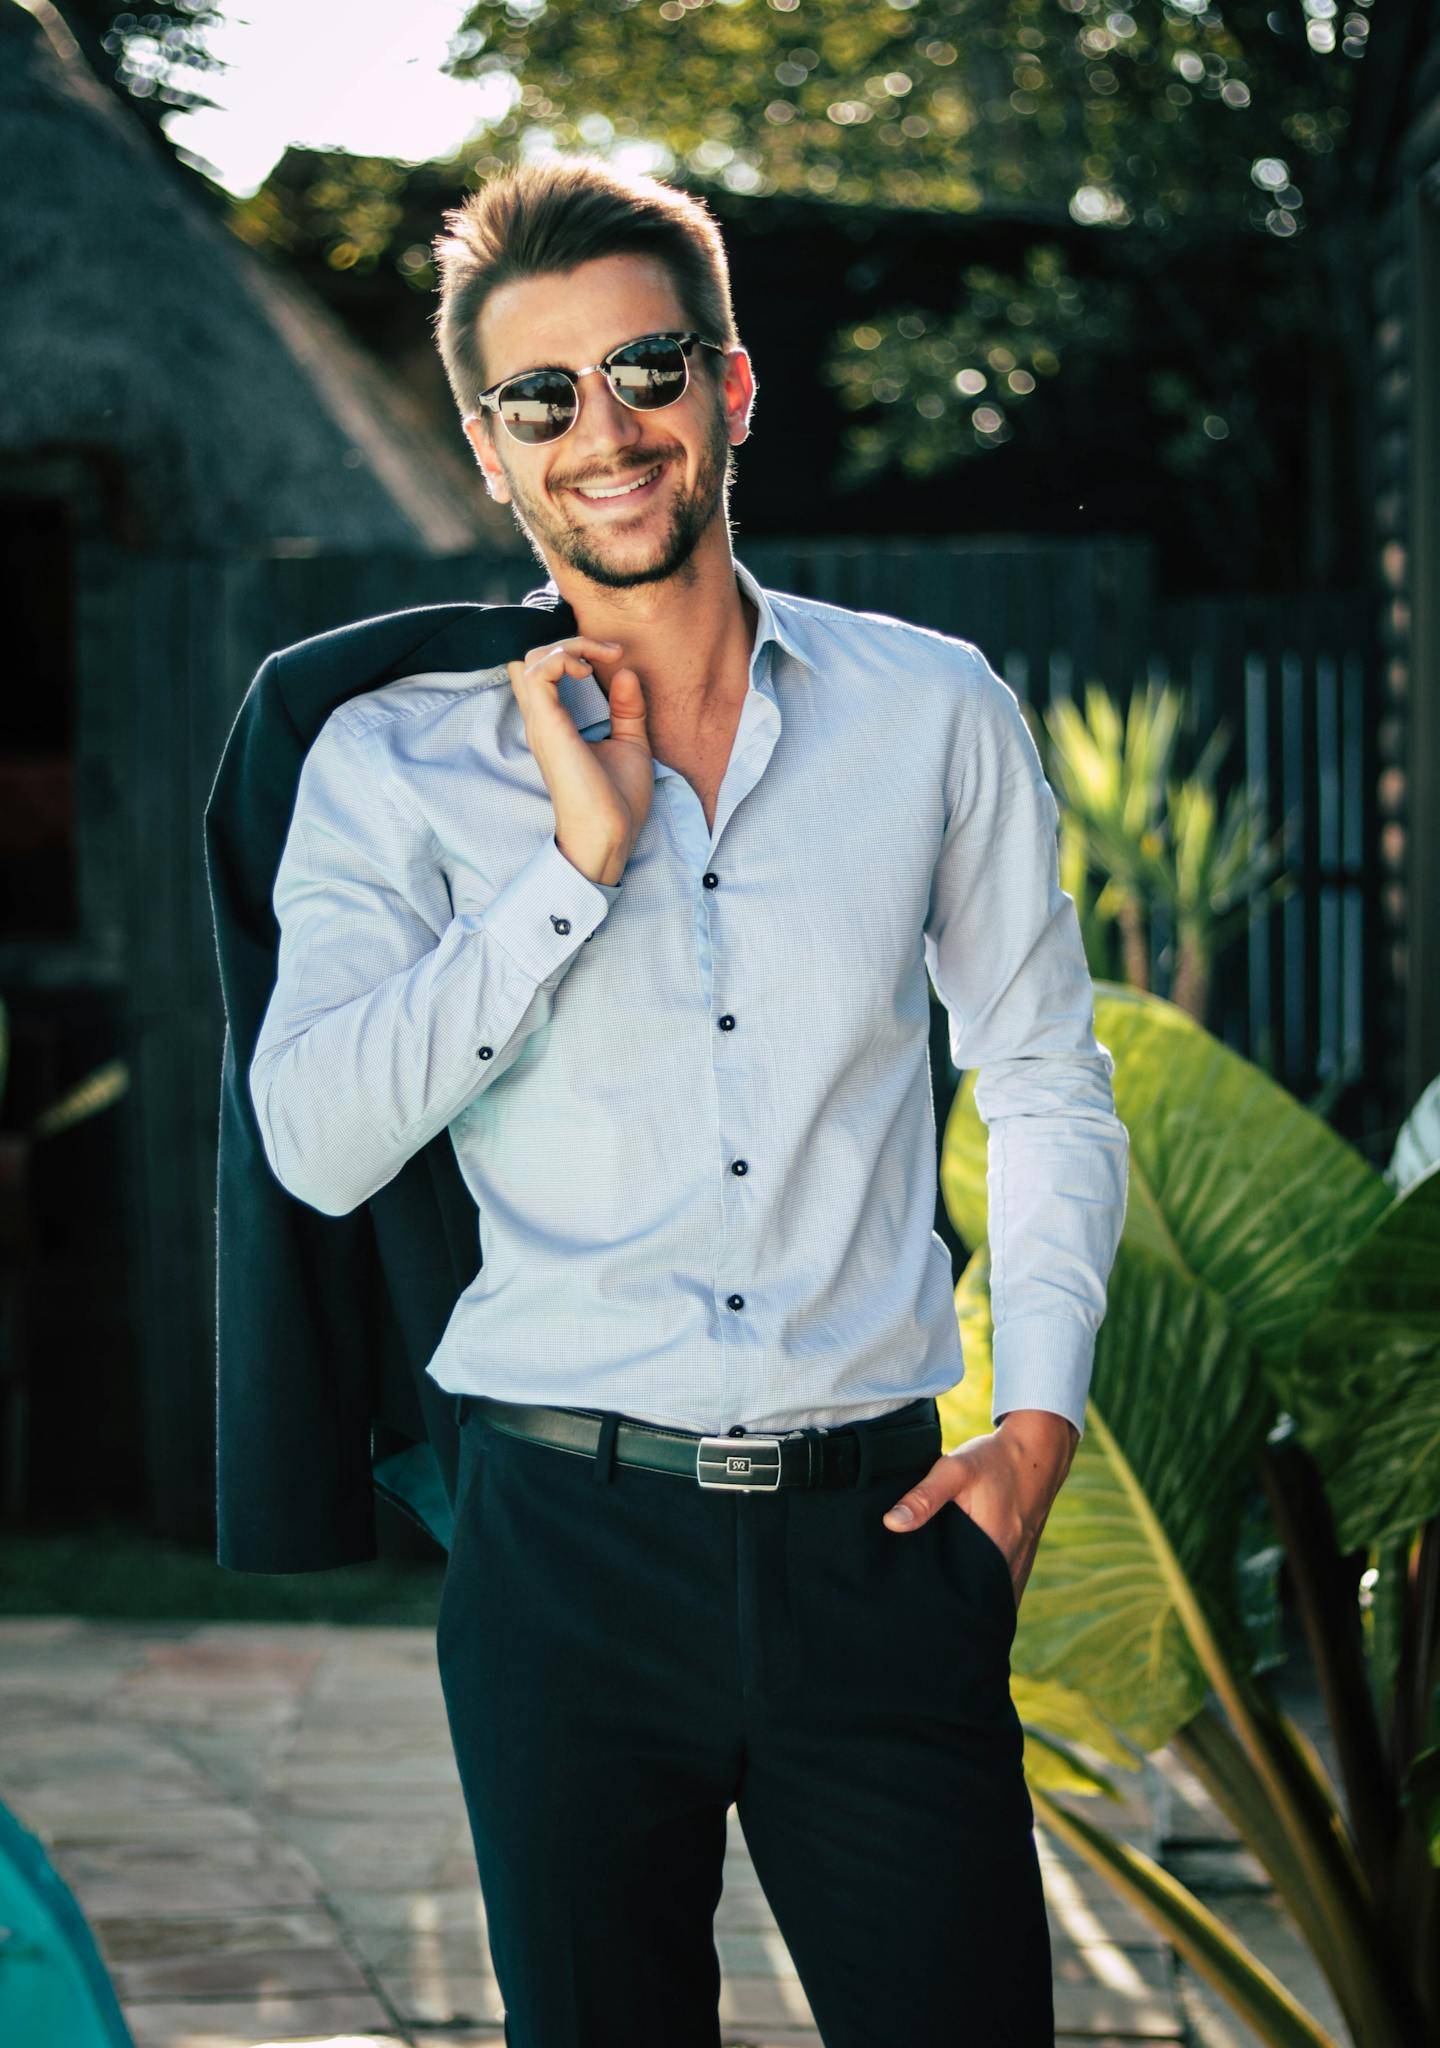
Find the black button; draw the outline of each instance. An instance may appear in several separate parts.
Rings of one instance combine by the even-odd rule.
[[[556,931],[562,934],[568,934],[571,928],[570,921],[562,917],[558,917],[552,914],[550,920]]]
[[[728,1031],[733,1029],[735,1025],[735,1019],[732,1014],[727,1013],[718,1019],[718,1024],[720,1029]]]
[[[743,1177],[748,1171],[748,1163],[743,1159],[738,1159],[732,1162],[731,1173]]]
[[[727,1433],[733,1437],[743,1436],[745,1433],[745,1426],[737,1424],[732,1426]]]
[[[727,1297],[727,1306],[733,1310],[738,1310],[744,1307],[744,1297],[737,1293]]]
[[[703,886],[713,889],[718,885],[719,876],[712,871],[705,874],[702,878]]]
[[[483,1060],[489,1059],[494,1055],[491,1047],[487,1045],[482,1045],[478,1050],[477,1056]]]

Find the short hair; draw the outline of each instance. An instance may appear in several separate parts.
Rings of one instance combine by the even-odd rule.
[[[443,215],[447,232],[436,235],[433,245],[439,276],[439,306],[434,316],[435,338],[461,417],[474,413],[477,394],[488,386],[479,337],[479,316],[489,294],[511,281],[567,271],[594,258],[623,253],[650,254],[667,268],[688,324],[727,350],[737,347],[728,263],[719,224],[703,201],[652,176],[622,171],[597,156],[556,155],[504,169]]]

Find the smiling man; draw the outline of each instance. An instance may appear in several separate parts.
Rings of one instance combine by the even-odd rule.
[[[1008,1669],[1020,1593],[1076,1446],[1126,1198],[1127,1157],[1073,903],[1057,882],[1056,806],[1016,699],[974,645],[911,624],[766,589],[732,554],[727,497],[757,386],[735,326],[719,229],[698,200],[587,158],[553,158],[498,177],[446,217],[436,335],[466,433],[490,493],[509,506],[580,629],[490,671],[408,676],[342,704],[308,753],[275,892],[280,968],[249,1076],[271,1169],[298,1198],[334,1216],[353,1211],[446,1129],[479,1212],[484,1258],[427,1368],[466,1423],[436,1648],[512,2048],[717,2048],[720,1977],[712,1933],[732,1804],[827,2048],[1048,2048],[1054,2036],[1047,1921]],[[964,1371],[947,1250],[934,1229],[935,1134],[927,1043],[931,976],[988,1128],[995,1428],[944,1455],[935,1401]]]

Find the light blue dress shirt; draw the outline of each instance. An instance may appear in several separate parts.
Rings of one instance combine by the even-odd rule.
[[[987,1126],[995,1420],[1014,1407],[1054,1410],[1083,1430],[1086,1394],[1126,1199],[1128,1154],[1072,899],[1057,883],[1057,807],[1015,695],[971,643],[887,617],[766,590],[737,562],[738,581],[759,611],[748,686],[711,830],[688,780],[657,759],[653,803],[619,885],[594,884],[557,848],[554,811],[505,668],[411,676],[350,699],[329,717],[305,759],[272,900],[281,931],[277,975],[249,1075],[269,1166],[291,1194],[329,1216],[354,1211],[446,1128],[479,1213],[481,1270],[459,1298],[427,1371],[444,1389],[593,1408],[706,1434],[842,1424],[949,1390],[964,1374],[948,1249],[934,1229],[936,1130],[928,1062],[929,976],[948,1010],[955,1064],[977,1070],[976,1105]],[[561,679],[560,696],[586,739],[609,734],[608,701],[595,677]]]

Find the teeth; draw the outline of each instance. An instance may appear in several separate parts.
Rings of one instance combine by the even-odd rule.
[[[610,489],[599,489],[593,490],[581,489],[580,494],[593,499],[611,498],[630,493],[651,480],[659,473],[659,464],[654,469],[631,484]]]

